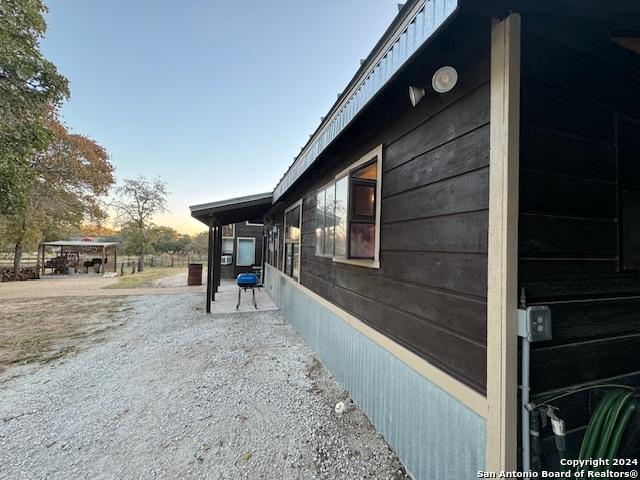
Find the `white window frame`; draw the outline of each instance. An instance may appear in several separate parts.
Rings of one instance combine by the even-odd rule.
[[[229,239],[230,238],[235,238],[235,224],[231,224],[233,233],[232,232],[232,236],[222,236],[223,240],[225,238]],[[221,228],[221,231],[225,230],[223,229],[225,228]],[[225,226],[227,226],[226,224]]]
[[[255,237],[237,237],[236,242],[236,266],[250,266],[254,265],[256,258],[255,247],[256,249],[256,241]],[[253,262],[249,264],[239,263],[239,257],[240,259],[239,250],[239,245],[241,240],[249,240],[252,242],[253,246]]]
[[[247,221],[244,223],[248,226],[264,226],[264,224],[262,223],[252,223],[248,221]]]
[[[383,160],[382,153],[384,148],[380,145],[343,170],[335,176],[333,181],[325,185],[321,188],[317,190],[316,194],[335,184],[347,176],[354,170],[361,166],[370,162],[375,158],[377,163],[376,200],[375,234],[374,247],[374,259],[361,259],[349,258],[333,255],[315,255],[319,257],[332,258],[334,263],[338,263],[349,264],[369,268],[380,269],[380,242],[381,220],[382,182],[382,164]],[[346,227],[349,228],[349,223]]]
[[[222,255],[234,255],[235,253],[235,242],[233,241],[235,237],[222,237],[221,254]],[[232,251],[230,252],[225,252],[224,249],[224,241],[227,240],[232,240]]]
[[[302,247],[302,235],[303,213],[303,200],[299,198],[299,200],[284,210],[283,221],[282,243],[283,247],[282,256],[282,266],[281,271],[286,275],[285,271],[286,249],[286,236],[287,228],[286,217],[288,212],[299,206],[300,210],[299,224],[298,227],[300,231],[300,235],[298,241],[299,250],[298,263],[298,269],[299,275],[297,280],[292,277],[288,277],[300,284],[302,273],[301,269]]]

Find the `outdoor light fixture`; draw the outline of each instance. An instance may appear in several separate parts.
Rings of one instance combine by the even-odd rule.
[[[436,71],[432,78],[432,87],[435,92],[442,94],[447,93],[453,89],[457,83],[458,79],[458,74],[454,67],[448,66],[444,66]],[[409,95],[411,103],[415,107],[422,99],[426,94],[425,88],[413,86],[409,86]]]
[[[432,86],[435,91],[439,93],[446,93],[450,91],[454,88],[456,84],[458,79],[458,74],[454,67],[448,66],[444,66],[437,70],[433,76],[432,81]]]
[[[409,89],[409,95],[412,106],[416,106],[426,94],[425,89],[420,87],[410,86]]]

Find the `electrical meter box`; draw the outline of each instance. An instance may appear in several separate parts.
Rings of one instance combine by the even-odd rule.
[[[551,311],[549,307],[543,306],[531,306],[524,309],[518,309],[518,335],[527,339],[531,342],[547,341],[552,339]]]

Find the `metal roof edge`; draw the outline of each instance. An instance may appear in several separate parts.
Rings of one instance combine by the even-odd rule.
[[[352,79],[314,132],[274,188],[273,197],[274,203],[299,178],[320,154],[339,134],[361,110],[388,82],[413,55],[460,6],[461,0],[410,0],[403,7],[371,51]],[[382,82],[375,91],[366,91],[363,99],[357,100],[347,114],[352,118],[341,119],[341,124],[329,134],[330,140],[320,138],[333,127],[337,117],[348,107],[385,59],[390,55],[400,40],[422,12],[426,18],[426,7],[430,4],[432,8],[430,31],[426,32],[427,27],[425,18],[424,32],[426,35],[409,48],[405,45],[404,53],[406,58],[398,60],[395,51],[393,61],[389,59],[382,74],[378,73]],[[294,179],[290,178],[292,172],[303,163],[307,163]],[[361,105],[357,105],[361,100],[366,100]],[[313,156],[312,160],[307,160],[307,156]],[[376,86],[370,84],[369,88]]]
[[[249,203],[264,200],[272,201],[273,192],[268,192],[246,196],[233,198],[202,204],[193,205],[189,207],[192,214],[200,211],[204,211],[212,208],[226,206],[230,206],[236,204]]]

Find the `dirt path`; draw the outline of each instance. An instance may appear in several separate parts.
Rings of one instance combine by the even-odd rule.
[[[105,287],[118,282],[118,277],[85,276],[69,277],[63,276],[32,281],[16,282],[0,282],[0,301],[5,300],[62,297],[100,297],[146,295],[166,295],[205,292],[206,286],[186,286],[187,273],[181,273],[176,275],[157,280],[149,287],[118,289],[105,289]]]
[[[335,402],[345,395],[278,311],[266,311],[205,316],[200,294],[140,296],[127,299],[118,319],[122,323],[105,340],[69,357],[32,368],[0,385],[0,473],[7,479],[61,479],[164,478],[199,479],[396,478],[401,477],[401,465],[357,407],[339,416],[334,411]]]

